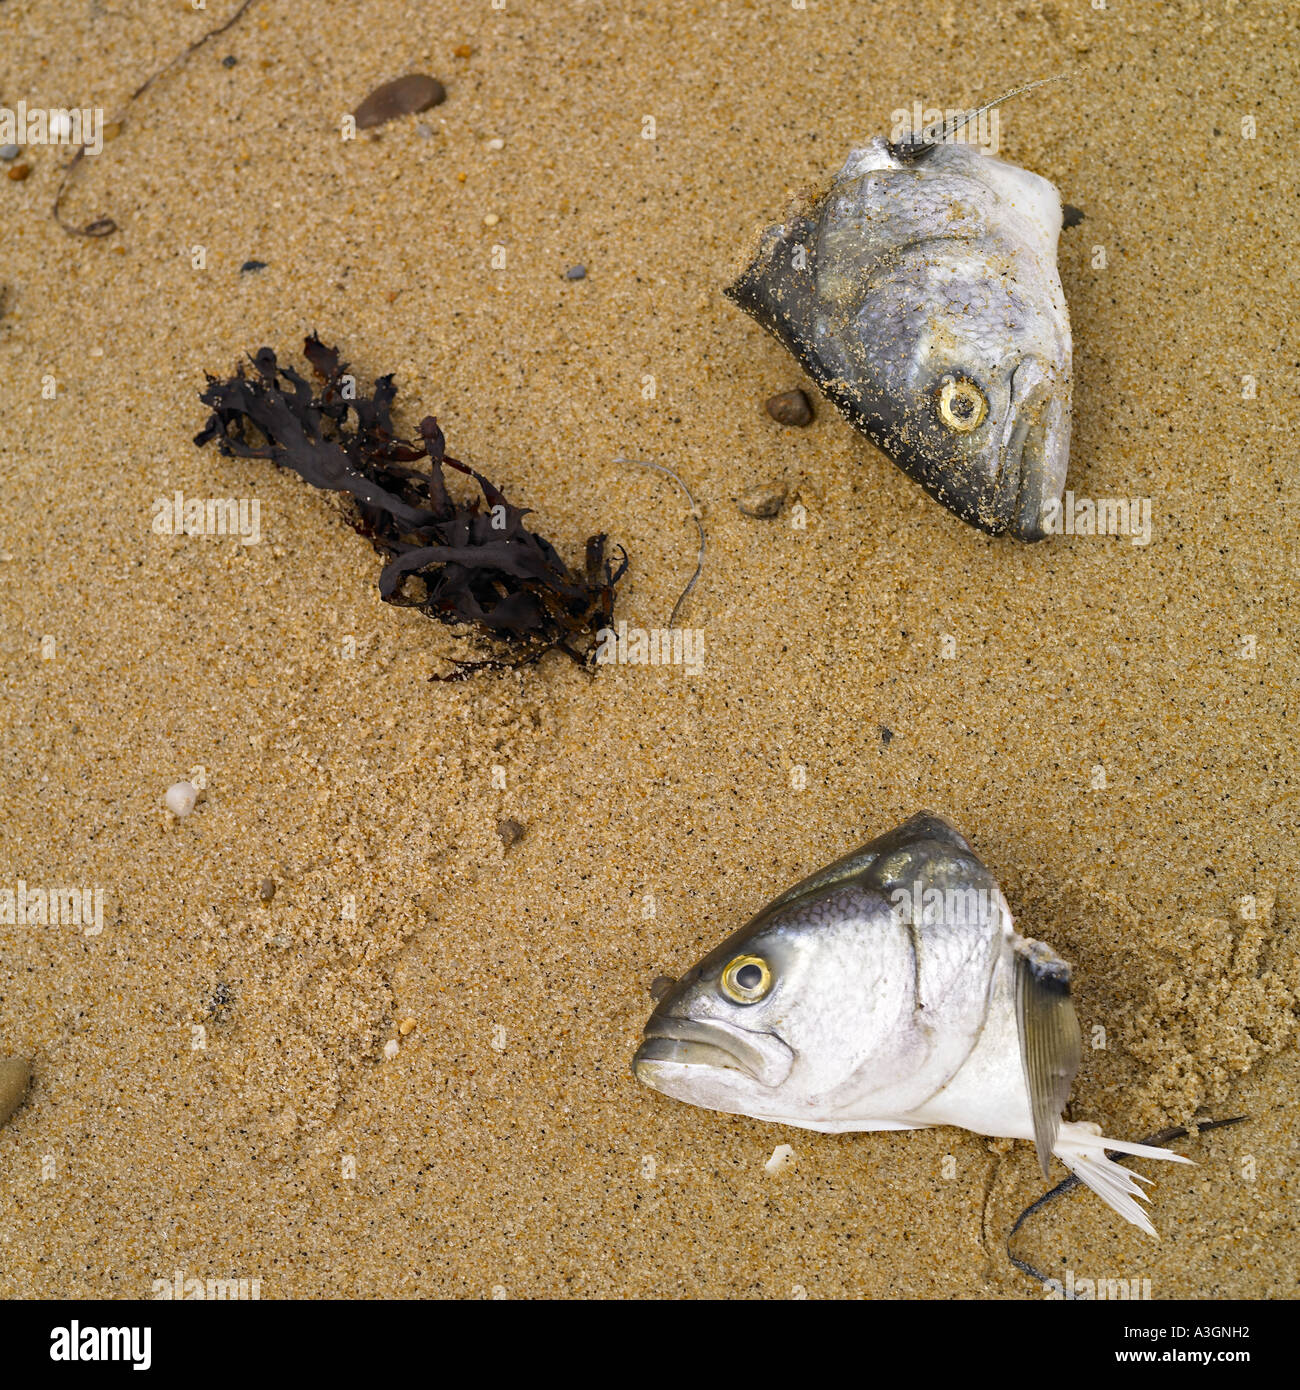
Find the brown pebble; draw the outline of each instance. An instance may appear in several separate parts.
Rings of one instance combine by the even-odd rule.
[[[276,883],[269,877],[264,877],[260,884],[258,891],[258,895],[262,902],[269,902],[274,898],[276,891]]]
[[[31,172],[30,166],[25,164],[16,164],[10,167],[7,172],[8,179],[19,181],[25,180]]]
[[[416,1028],[416,1019],[408,1017],[401,1020],[398,1026],[398,1031],[401,1036],[407,1036]]]
[[[458,45],[453,49],[453,53],[456,58],[463,59],[467,59],[471,57],[474,51],[471,45],[462,43]]]
[[[515,844],[522,839],[525,833],[525,827],[516,820],[508,818],[500,820],[495,828],[502,841],[504,849],[508,850]]]
[[[743,493],[738,500],[738,507],[743,514],[759,518],[773,518],[779,513],[786,499],[788,490],[784,483],[771,483],[754,486]]]
[[[5,1124],[18,1108],[27,1092],[31,1078],[31,1066],[25,1059],[11,1058],[0,1058],[0,1125]]]
[[[442,103],[446,97],[445,87],[437,79],[423,74],[410,74],[385,83],[374,89],[359,105],[353,114],[358,129],[368,129],[404,115],[420,112]]]
[[[770,417],[779,423],[792,426],[803,427],[809,425],[814,418],[811,404],[806,394],[799,388],[774,395],[766,401],[766,410]]]

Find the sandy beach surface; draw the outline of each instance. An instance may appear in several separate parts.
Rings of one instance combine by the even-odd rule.
[[[1153,1297],[1294,1297],[1298,1293],[1296,583],[1300,490],[1294,442],[1298,11],[1285,3],[990,3],[719,3],[293,4],[264,0],[127,106],[131,91],[235,8],[234,3],[0,3],[0,106],[99,107],[123,129],[75,172],[63,215],[119,224],[101,239],[67,235],[50,215],[68,150],[36,146],[0,169],[0,884],[102,890],[103,927],[0,925],[0,1055],[31,1059],[31,1093],[0,1131],[0,1296],[148,1297],[161,1278],[255,1279],[261,1297],[1043,1297],[1004,1254],[1009,1224],[1045,1188],[1031,1147],[950,1129],[827,1137],[685,1107],[636,1084],[628,1069],[657,975],[678,973],[795,879],[924,807],[952,819],[999,878],[1020,926],[1072,961],[1086,1047],[1072,1112],[1128,1139],[1204,1114],[1248,1120],[1178,1144],[1199,1166],[1150,1165],[1158,1245],[1080,1191],[1036,1217],[1017,1249],[1045,1271],[1149,1280]],[[1049,177],[1085,216],[1059,250],[1075,343],[1073,493],[1151,500],[1151,539],[1062,535],[1031,547],[968,530],[844,423],[777,344],[721,295],[755,230],[906,106],[968,107],[1026,80],[1077,72],[1001,110],[1001,156]],[[703,668],[611,666],[591,676],[557,655],[522,672],[431,684],[473,642],[377,595],[378,558],[330,497],[267,465],[194,448],[203,382],[265,343],[294,364],[309,330],[340,346],[361,381],[394,372],[402,427],[436,412],[454,453],[498,481],[570,560],[602,529],[632,557],[617,616],[662,628],[695,563],[695,523],[673,482],[621,456],[675,468],[701,503],[707,567],[680,620],[706,634]],[[257,499],[261,539],[155,534],[156,498]],[[344,141],[340,121],[377,84],[409,71],[442,79],[446,103]],[[775,424],[762,402],[803,384],[817,412],[806,430]],[[776,519],[741,514],[739,495],[767,483],[789,489]],[[163,793],[189,776],[206,784],[192,815],[169,817]],[[526,829],[508,850],[496,827],[508,817]],[[764,1171],[782,1142],[795,1162]]]

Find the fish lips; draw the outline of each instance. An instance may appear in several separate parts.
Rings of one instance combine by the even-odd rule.
[[[795,1059],[792,1049],[773,1033],[749,1031],[717,1019],[698,1019],[655,1013],[646,1025],[642,1042],[633,1058],[632,1069],[635,1076],[652,1087],[656,1086],[656,1073],[665,1064],[678,1067],[701,1067],[735,1071],[767,1087],[778,1087],[790,1073]]]
[[[1037,360],[1027,357],[1016,368],[1011,385],[1012,402],[1001,446],[998,488],[1009,514],[1008,528],[1017,539],[1029,541],[1041,540],[1050,533],[1045,522],[1049,503],[1059,507],[1068,465],[1070,419],[1067,406],[1054,389],[1054,382]]]

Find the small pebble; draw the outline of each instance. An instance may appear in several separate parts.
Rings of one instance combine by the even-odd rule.
[[[258,891],[258,896],[261,901],[268,903],[274,898],[276,891],[276,885],[273,879],[269,877],[264,877],[259,886]]]
[[[453,50],[454,56],[461,59],[467,59],[472,56],[474,49],[470,44],[463,43],[456,46]]]
[[[31,1066],[26,1060],[17,1058],[0,1058],[0,1126],[7,1122],[18,1108],[25,1096],[31,1080]]]
[[[416,135],[422,139],[431,139],[434,133],[433,128],[425,122],[419,122],[416,127]]]
[[[775,1148],[770,1158],[766,1161],[764,1166],[767,1173],[773,1175],[779,1173],[789,1165],[794,1157],[794,1151],[791,1145],[783,1144]]]
[[[245,273],[258,271],[267,267],[267,263],[260,260],[251,259],[244,262],[240,268],[240,274]]]
[[[207,1007],[208,1016],[218,1023],[225,1023],[229,1015],[232,995],[230,988],[225,982],[219,982],[214,990]]]
[[[508,850],[522,839],[525,833],[525,827],[515,819],[506,818],[497,822],[496,830],[502,841],[503,848]]]
[[[445,101],[446,93],[443,84],[436,79],[423,74],[410,74],[380,85],[361,102],[353,113],[358,129],[366,129],[381,125],[400,116],[424,111]]]
[[[21,181],[26,179],[31,171],[30,166],[24,163],[12,165],[7,172],[8,178],[15,181]]]
[[[484,225],[488,227],[494,227],[500,222],[500,218],[498,214],[494,213],[489,213],[484,216],[483,221]]]
[[[564,271],[564,278],[571,281],[585,280],[587,272],[585,265],[581,264],[575,264]]]
[[[196,803],[198,791],[190,781],[179,781],[168,788],[165,797],[165,808],[179,819],[190,814]]]
[[[20,152],[20,146],[13,144],[6,144],[0,147],[0,159],[7,162],[16,159]]]
[[[399,1051],[399,1042],[395,1039],[390,1039],[384,1044],[383,1055],[385,1059],[390,1061],[395,1059],[398,1055]]]
[[[778,423],[800,427],[808,426],[814,418],[811,404],[806,394],[799,388],[774,395],[766,401],[765,407],[770,417]]]
[[[778,515],[786,499],[788,490],[784,483],[771,483],[754,486],[742,494],[738,500],[738,508],[743,514],[758,518],[771,518]]]
[[[486,141],[486,148],[490,151],[499,151],[503,149],[505,143],[503,138],[495,137]]]
[[[1070,229],[1082,223],[1085,219],[1085,214],[1081,209],[1066,203],[1063,207],[1063,214],[1062,223],[1063,229]]]
[[[398,1026],[399,1035],[406,1036],[410,1034],[416,1027],[416,1019],[408,1017],[401,1020]]]
[[[228,69],[237,65],[238,59],[235,55],[231,54],[226,56],[222,60],[222,66]]]
[[[892,730],[885,726],[879,726],[883,744],[887,746],[892,741],[894,734]]]

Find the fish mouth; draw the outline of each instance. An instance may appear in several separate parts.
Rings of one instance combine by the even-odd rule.
[[[776,1034],[752,1032],[718,1020],[700,1020],[656,1012],[645,1026],[642,1041],[633,1058],[632,1069],[637,1078],[654,1087],[656,1071],[664,1064],[735,1071],[767,1086],[778,1086],[788,1075],[794,1063],[794,1053]]]
[[[1036,541],[1048,535],[1047,514],[1050,504],[1059,507],[1068,461],[1068,417],[1063,404],[1053,391],[1053,383],[1034,359],[1026,359],[1017,367],[1011,384],[1013,405],[1003,443],[1000,474],[1002,487],[1009,495],[1014,484],[1014,496],[1008,495],[1010,517],[1009,528],[1013,535],[1024,541]]]

